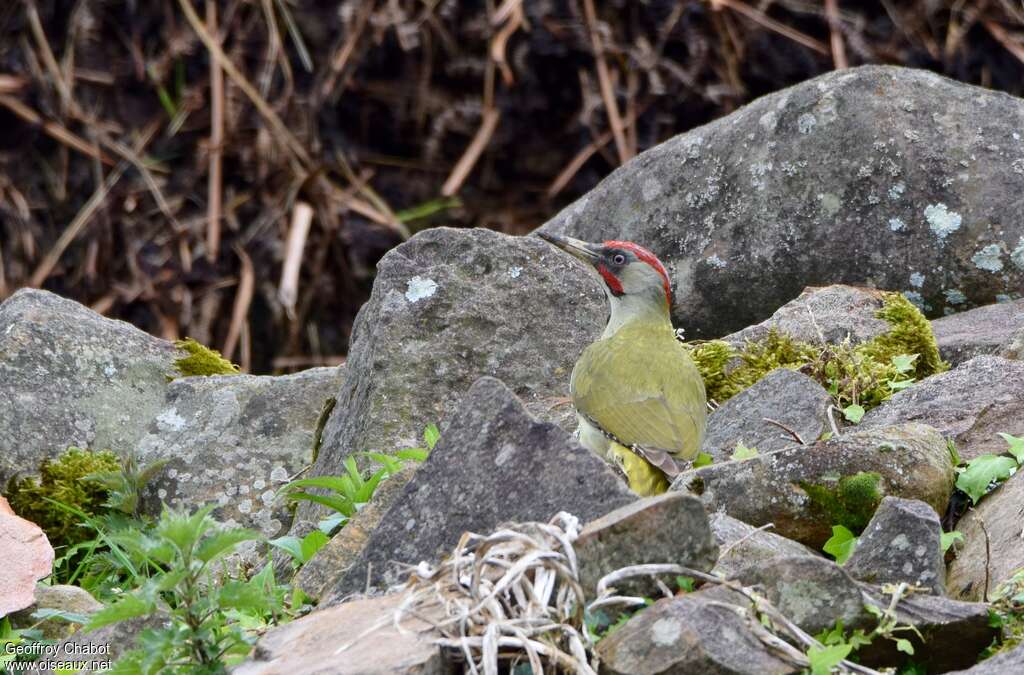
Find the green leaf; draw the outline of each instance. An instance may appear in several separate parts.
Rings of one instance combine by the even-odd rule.
[[[729,459],[738,461],[750,459],[759,456],[756,447],[750,448],[746,447],[742,441],[737,443],[735,450]]]
[[[354,515],[356,511],[355,504],[352,500],[344,497],[335,497],[302,492],[289,493],[289,499],[300,501],[309,501],[323,505],[348,517]]]
[[[259,539],[263,536],[257,531],[241,528],[234,528],[217,532],[203,540],[196,551],[196,557],[203,562],[208,562],[223,554],[230,552],[240,543]]]
[[[212,527],[215,522],[209,516],[215,505],[207,505],[190,516],[184,513],[165,508],[156,529],[158,534],[172,543],[182,552],[190,551],[206,531]]]
[[[436,424],[431,423],[425,428],[423,437],[428,450],[433,450],[435,446],[440,439],[440,433]]]
[[[140,593],[136,594],[126,594],[115,603],[96,612],[91,617],[85,630],[90,631],[108,625],[136,617],[150,615],[157,607],[152,599],[145,597]]]
[[[675,581],[679,590],[689,593],[694,591],[695,587],[695,581],[692,577],[680,575],[676,577]]]
[[[940,542],[942,550],[945,553],[957,541],[962,542],[964,541],[964,537],[962,533],[958,531],[954,531],[950,532],[943,532],[940,536]]]
[[[918,354],[907,355],[905,354],[892,357],[891,362],[896,371],[901,374],[914,371],[916,367],[915,362],[918,358]]]
[[[711,465],[713,462],[713,458],[709,453],[700,452],[695,459],[692,464],[693,468],[698,468]]]
[[[1001,432],[997,434],[1004,439],[1009,446],[1007,450],[1011,455],[1013,455],[1019,465],[1024,465],[1024,437],[1018,437],[1005,433]]]
[[[862,419],[866,411],[860,404],[852,404],[843,409],[844,418],[854,424],[858,424]]]
[[[266,596],[260,585],[237,581],[228,581],[218,590],[218,602],[221,608],[226,609],[253,610],[267,610],[268,602]]]
[[[828,553],[834,557],[837,564],[842,565],[847,561],[855,549],[857,542],[857,537],[848,529],[841,525],[834,525],[832,528],[832,537],[827,540],[823,547],[824,552]]]
[[[301,562],[307,562],[329,541],[329,537],[320,530],[313,530],[304,537],[301,542]]]
[[[52,619],[57,619],[69,622],[83,625],[89,622],[90,615],[53,608],[43,608],[32,612],[31,618],[37,621]]]
[[[988,492],[989,486],[993,481],[999,482],[1008,478],[1018,466],[1016,460],[1010,457],[986,454],[977,457],[969,461],[966,468],[959,475],[956,482],[956,487],[970,496],[971,500],[975,505]]]
[[[340,494],[353,491],[351,479],[347,476],[321,476],[319,477],[294,480],[287,484],[283,489],[286,491],[290,491],[296,488],[307,488],[307,487],[327,489]]]
[[[406,448],[397,452],[395,456],[402,460],[420,463],[426,460],[429,455],[429,450],[422,448]]]
[[[287,553],[296,561],[301,563],[305,560],[302,549],[302,543],[299,538],[293,535],[287,535],[268,541],[268,544]]]
[[[807,653],[810,669],[812,675],[828,675],[834,667],[838,666],[849,654],[852,650],[852,645],[848,644],[837,644],[828,646],[820,647],[812,646]]]
[[[349,516],[339,512],[321,520],[318,524],[318,530],[329,536],[337,529],[349,520]]]
[[[905,653],[909,655],[914,655],[914,650],[913,646],[910,641],[906,639],[901,638],[896,640],[897,650],[901,652]]]
[[[360,454],[381,464],[385,473],[389,475],[396,473],[401,470],[402,464],[398,457],[380,453],[367,452]]]

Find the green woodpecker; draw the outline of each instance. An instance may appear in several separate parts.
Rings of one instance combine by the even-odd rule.
[[[569,390],[577,412],[579,440],[584,446],[622,469],[633,491],[644,496],[662,493],[668,488],[668,478],[678,473],[675,459],[690,460],[698,454],[706,424],[706,396],[702,377],[683,345],[677,340],[670,319],[671,291],[667,271],[654,254],[633,242],[609,241],[597,244],[541,233],[542,238],[593,267],[602,278],[611,314],[602,337],[584,350],[573,370]]]

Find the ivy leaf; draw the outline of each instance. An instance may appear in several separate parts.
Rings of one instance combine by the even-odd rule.
[[[860,404],[852,404],[843,409],[844,418],[854,424],[858,424],[865,414],[865,410]]]
[[[858,539],[850,530],[841,525],[834,525],[832,528],[832,537],[827,540],[823,547],[823,550],[834,557],[837,564],[842,565],[849,559],[855,549]]]
[[[711,465],[713,462],[713,458],[709,453],[700,452],[697,456],[692,465],[693,468],[698,468]]]
[[[1004,439],[1009,446],[1007,450],[1016,460],[1019,465],[1024,465],[1024,437],[1018,437],[1005,433],[1001,433],[997,434]]]
[[[832,669],[847,657],[852,650],[852,645],[848,644],[837,644],[823,647],[812,646],[807,653],[810,669],[812,675],[829,675]]]
[[[676,577],[676,584],[680,591],[689,593],[694,591],[695,587],[695,580],[691,577],[681,575]]]
[[[972,503],[976,504],[988,492],[989,486],[993,481],[999,482],[1008,478],[1018,466],[1016,460],[1010,457],[988,454],[984,454],[971,460],[957,478],[956,487],[970,496]]]
[[[898,373],[902,374],[913,371],[915,368],[915,362],[918,357],[918,354],[912,354],[910,355],[904,354],[892,357],[891,363]]]
[[[756,448],[747,448],[741,440],[737,445],[733,453],[730,458],[732,460],[747,460],[758,456],[758,452]]]
[[[913,646],[909,640],[901,638],[896,640],[897,650],[901,652],[905,653],[909,655],[914,655],[914,650]]]
[[[943,532],[940,536],[940,542],[942,550],[945,553],[956,542],[964,542],[964,537],[962,533],[958,531],[952,531],[950,532]]]

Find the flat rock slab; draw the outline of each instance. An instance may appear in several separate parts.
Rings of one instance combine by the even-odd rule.
[[[30,606],[35,602],[34,595],[37,581],[50,575],[55,554],[44,532],[36,525],[14,514],[5,499],[0,495],[0,569],[4,570],[0,577],[0,617]]]
[[[700,497],[709,511],[722,511],[755,527],[773,523],[776,533],[818,549],[831,535],[832,525],[849,523],[852,529],[864,528],[883,496],[892,495],[923,500],[937,511],[945,509],[953,488],[954,474],[951,457],[943,437],[931,427],[913,423],[861,430],[807,446],[798,446],[759,455],[751,459],[713,464],[680,474],[672,485],[672,491],[687,491]]]
[[[946,675],[1003,675],[1024,672],[1024,643],[1011,650],[991,657],[971,667],[964,670],[951,671]]]
[[[941,541],[942,529],[939,516],[933,508],[924,502],[887,496],[882,501],[868,525],[859,538],[855,550],[843,567],[849,574],[862,581],[878,584],[906,582],[911,585],[926,588],[936,594],[944,594],[945,566]]]
[[[636,615],[610,635],[598,643],[597,651],[601,661],[601,672],[617,675],[632,675],[652,673],[697,673],[741,675],[779,675],[801,672],[801,667],[783,660],[751,632],[748,621],[727,604],[749,608],[749,603],[742,595],[720,588],[712,588],[661,600]]]
[[[347,603],[316,611],[299,619],[273,629],[259,639],[252,658],[233,669],[233,675],[297,675],[301,674],[336,675],[444,675],[450,672],[439,647],[432,642],[438,636],[423,631],[429,627],[424,621],[409,617],[403,620],[404,631],[398,632],[391,619],[401,600],[402,595],[392,595]]]
[[[287,508],[276,498],[278,490],[293,476],[312,463],[315,428],[325,401],[335,393],[344,377],[344,368],[316,368],[292,375],[280,376],[254,376],[244,375],[178,378],[169,385],[163,404],[147,426],[137,446],[142,462],[165,458],[171,460],[146,489],[151,510],[158,511],[160,501],[193,509],[210,502],[218,505],[215,515],[223,522],[257,528],[270,538],[282,534],[291,520]]]
[[[964,84],[925,71],[883,66],[863,66],[829,73],[759,99],[725,117],[671,139],[635,157],[542,227],[543,231],[597,241],[613,238],[637,241],[650,248],[666,264],[675,288],[673,314],[691,338],[717,337],[758,322],[808,286],[843,283],[904,291],[932,317],[995,302],[1000,295],[1019,299],[1024,285],[1024,225],[1015,196],[1024,193],[1024,174],[1011,169],[1020,156],[1024,100]]]
[[[710,524],[713,536],[718,543],[720,554],[712,573],[725,578],[729,577],[752,565],[770,567],[777,558],[796,556],[815,556],[817,552],[797,542],[773,533],[768,529],[761,530],[736,519],[724,513],[717,512],[710,515]]]
[[[956,546],[956,556],[948,567],[947,588],[951,596],[965,600],[983,601],[987,585],[989,593],[1024,566],[1024,543],[1021,539],[1021,532],[1024,527],[1024,472],[1018,472],[994,491],[986,496],[959,521],[956,529],[964,535],[964,541]]]
[[[968,460],[987,453],[1001,454],[1007,445],[997,434],[1002,431],[1019,437],[1024,434],[1024,362],[993,356],[978,356],[947,372],[929,377],[893,396],[889,401],[869,412],[860,423],[860,428],[871,428],[905,422],[916,422],[930,425],[946,436],[952,438],[962,459]]]
[[[170,343],[151,336],[126,323],[107,319],[79,304],[45,291],[22,289],[0,304],[0,411],[0,486],[15,474],[34,475],[43,460],[55,458],[70,446],[124,452],[135,446],[163,402],[174,360],[182,355]]]
[[[571,369],[585,346],[598,337],[607,319],[606,303],[597,276],[546,243],[532,238],[513,237],[482,229],[433,228],[420,233],[385,255],[379,263],[371,297],[356,316],[347,363],[350,373],[337,396],[338,404],[325,429],[321,453],[312,475],[336,475],[345,456],[358,451],[391,452],[420,444],[424,427],[449,417],[470,385],[481,376],[500,377],[539,418],[573,428],[576,422],[572,406],[566,403]],[[324,514],[321,509],[311,506],[300,508],[301,517],[312,520]]]
[[[701,451],[711,456],[716,463],[730,458],[739,443],[762,452],[777,450],[794,445],[796,439],[779,424],[794,432],[806,443],[814,442],[828,429],[827,412],[832,400],[826,391],[814,380],[798,372],[782,368],[773,371],[751,386],[728,400],[708,417],[706,432]]]
[[[505,521],[546,521],[563,510],[587,522],[637,499],[603,461],[577,444],[568,433],[552,423],[540,422],[529,415],[521,401],[501,381],[486,377],[477,381],[464,396],[462,406],[446,427],[438,444],[372,533],[359,558],[326,597],[329,603],[367,587],[385,587],[400,581],[392,562],[411,564],[438,559],[456,545],[463,532],[487,533]]]
[[[601,578],[614,571],[631,565],[652,564],[678,564],[705,572],[711,569],[717,558],[718,548],[712,535],[704,508],[699,499],[680,493],[670,493],[627,504],[587,524],[580,533],[574,545],[579,565],[579,580],[586,597],[596,597],[596,588]],[[642,582],[635,580],[614,584],[621,594],[645,596],[657,595],[657,587],[649,577],[644,577]]]
[[[1008,349],[1016,333],[1024,330],[1024,300],[1016,300],[984,306],[937,319],[932,322],[932,328],[942,357],[954,366],[981,355],[1002,355],[1003,350]]]

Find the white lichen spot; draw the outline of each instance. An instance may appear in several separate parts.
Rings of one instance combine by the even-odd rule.
[[[288,481],[288,473],[286,469],[282,466],[278,466],[273,469],[270,474],[270,478],[272,482],[277,483],[282,483]]]
[[[170,468],[167,472],[167,477],[171,479],[175,479],[178,475],[178,470],[174,468]]]
[[[1018,133],[1013,131],[1012,136],[1014,140],[1019,140],[1021,139],[1021,135]]]
[[[239,485],[239,494],[244,495],[245,495],[249,494],[251,489],[250,486],[246,485]]]
[[[247,498],[239,502],[237,506],[239,512],[246,514],[251,513],[253,506],[251,500]]]
[[[266,482],[262,479],[256,479],[253,483],[253,489],[260,490],[266,487]]]
[[[511,444],[505,444],[498,453],[494,460],[495,467],[500,467],[509,461],[515,453],[516,447]]]
[[[407,522],[405,526],[406,531],[412,531],[416,526],[416,521],[414,518],[410,518]]]
[[[1017,246],[1010,254],[1010,258],[1014,265],[1024,271],[1024,237],[1021,237]]]
[[[889,227],[893,232],[897,232],[902,231],[906,228],[906,225],[902,219],[898,217],[894,217],[889,219],[888,223]]]
[[[906,129],[903,134],[905,138],[911,142],[917,142],[920,138],[920,134],[918,131],[911,129]]]
[[[108,378],[111,377],[117,373],[117,369],[112,365],[109,364],[104,367],[104,373]]]
[[[1010,302],[1014,299],[1010,295],[1006,294],[996,294],[995,299],[997,303],[1003,303]]]
[[[966,302],[967,298],[963,292],[957,289],[945,289],[943,293],[948,303],[952,305],[959,305]]]
[[[1011,169],[1016,173],[1020,174],[1024,174],[1024,158],[1019,159],[1015,160],[1011,163]]]
[[[716,254],[708,257],[705,260],[709,265],[715,268],[719,269],[723,269],[727,266],[727,262]]]
[[[906,188],[905,183],[901,181],[895,184],[889,189],[888,194],[890,200],[894,201],[899,199],[904,193]]]
[[[913,570],[913,565],[910,561],[906,561],[902,566],[902,570],[904,574],[908,575],[912,574]]]
[[[954,211],[950,211],[944,203],[928,205],[924,210],[924,216],[931,230],[940,240],[944,240],[951,233],[959,229],[961,225],[962,219],[960,215]]]
[[[923,311],[927,311],[931,308],[924,302],[923,297],[919,292],[913,291],[903,291],[904,297],[913,304]]]
[[[972,262],[980,269],[995,273],[1003,270],[1003,263],[1001,259],[1002,250],[1000,246],[996,244],[989,244],[981,249],[972,256]]]
[[[817,197],[827,215],[832,216],[839,212],[843,204],[837,195],[830,193],[819,193]]]
[[[798,117],[797,123],[799,132],[802,134],[808,134],[812,132],[816,125],[817,121],[813,114],[805,113]]]
[[[185,428],[186,420],[179,414],[175,408],[172,408],[163,412],[156,417],[157,428],[162,431],[181,431]]]
[[[643,199],[648,202],[653,200],[661,194],[662,190],[662,185],[658,180],[652,177],[648,177],[643,182],[641,186],[641,194]]]
[[[876,194],[872,193],[868,196],[867,200],[870,205],[875,205],[880,204],[881,200]]]
[[[923,286],[925,279],[925,275],[919,272],[913,272],[910,276],[909,283],[910,281],[910,285],[916,288],[920,288]]]
[[[651,628],[651,638],[653,643],[662,647],[670,647],[676,644],[682,634],[682,623],[678,618],[672,617],[665,617],[655,622]]]
[[[158,498],[162,500],[166,499],[167,495],[167,493],[166,489],[162,488],[161,488],[157,490],[157,494]]]
[[[774,111],[770,110],[759,118],[759,124],[766,132],[774,132],[777,125],[778,117]]]
[[[411,303],[415,303],[423,299],[428,298],[434,295],[438,287],[437,283],[433,280],[428,278],[424,278],[417,275],[411,278],[407,283],[407,289],[405,293],[406,299]]]
[[[508,273],[510,278],[515,279],[519,278],[523,270],[523,268],[519,266],[513,266],[508,269]]]

